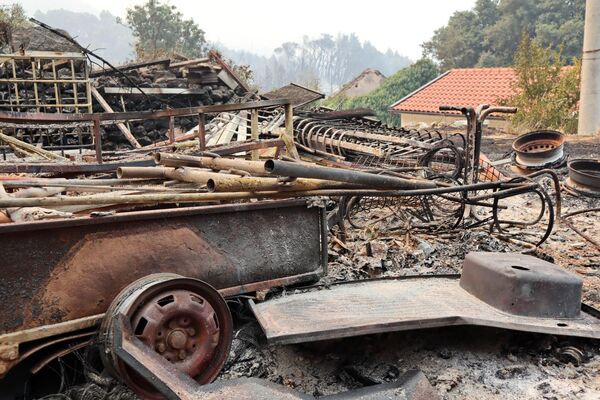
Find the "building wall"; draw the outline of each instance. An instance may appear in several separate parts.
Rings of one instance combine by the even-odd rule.
[[[367,94],[375,90],[381,86],[385,79],[385,77],[378,71],[370,71],[363,74],[359,79],[355,80],[352,84],[344,88],[340,93],[342,97],[351,98]]]
[[[401,112],[401,123],[403,127],[413,126],[417,126],[420,124],[425,124],[429,125],[436,124],[445,124],[450,125],[457,121],[462,122],[466,125],[466,120],[464,116],[460,115],[452,116],[449,115],[435,114],[417,113]],[[507,129],[510,123],[506,120],[502,119],[487,119],[484,126],[500,129]]]

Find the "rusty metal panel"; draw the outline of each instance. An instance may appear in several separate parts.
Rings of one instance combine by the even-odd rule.
[[[503,312],[480,300],[460,287],[458,277],[414,277],[407,278],[360,281],[336,285],[329,288],[286,296],[256,304],[251,302],[252,309],[265,333],[269,343],[298,343],[385,332],[457,325],[477,325],[551,334],[596,338],[600,338],[600,318],[597,311],[585,306],[578,318],[564,319],[527,317]]]
[[[134,212],[99,218],[87,218],[8,225],[0,227],[0,272],[0,301],[7,306],[0,309],[0,335],[103,313],[119,291],[136,279],[152,273],[169,272],[206,281],[226,296],[281,285],[316,279],[324,270],[326,259],[326,239],[323,235],[323,210],[317,207],[308,208],[304,201],[291,200],[228,205]]]

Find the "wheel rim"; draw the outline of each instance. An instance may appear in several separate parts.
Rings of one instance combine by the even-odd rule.
[[[105,363],[122,381],[143,398],[158,399],[163,398],[144,378],[122,362],[112,351],[114,347],[113,338],[115,316],[122,313],[129,318],[135,336],[200,384],[210,383],[218,374],[226,361],[232,341],[232,324],[231,315],[225,301],[216,290],[206,283],[193,279],[183,278],[173,274],[156,274],[136,281],[122,291],[112,303],[102,328],[105,339]]]

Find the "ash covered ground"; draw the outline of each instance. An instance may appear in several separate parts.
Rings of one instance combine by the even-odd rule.
[[[392,381],[407,370],[418,369],[423,371],[443,399],[600,399],[600,343],[594,340],[578,339],[476,327],[454,327],[382,334],[301,345],[265,346],[259,327],[249,323],[238,331],[231,359],[220,379],[248,376],[264,378],[313,395],[331,394],[377,383]],[[521,244],[500,239],[482,228],[445,234],[390,232],[382,232],[371,226],[364,229],[349,229],[345,242],[330,241],[329,272],[324,282],[422,274],[460,274],[464,257],[469,251],[523,251],[528,249]],[[600,251],[566,226],[557,223],[551,236],[533,255],[553,262],[584,278],[584,303],[600,308]],[[507,157],[514,136],[498,135],[485,138],[483,150],[492,161]],[[587,140],[576,140],[567,142],[566,149],[571,158],[600,158],[600,142]],[[504,213],[516,218],[528,219],[537,211],[535,198],[521,196],[511,201]],[[600,199],[577,197],[562,192],[563,212],[600,206]],[[600,218],[594,213],[572,218],[579,228],[592,237],[600,238]],[[575,360],[564,353],[571,345],[583,352],[583,358]],[[516,233],[515,239],[533,239],[526,233]],[[557,171],[562,181],[567,176],[566,167]],[[529,229],[539,236],[541,227]],[[553,193],[549,180],[545,185]]]
[[[238,325],[229,360],[218,380],[242,377],[258,377],[291,387],[312,395],[327,395],[378,383],[394,381],[405,371],[416,369],[423,371],[443,399],[600,399],[600,342],[596,341],[477,327],[451,327],[373,335],[299,345],[267,346],[259,327],[244,307],[234,307]],[[419,232],[389,231],[377,227],[394,223],[393,216],[363,229],[349,228],[347,237],[342,241],[338,231],[330,241],[329,274],[320,282],[325,284],[338,281],[421,274],[459,274],[466,254],[471,251],[523,251],[529,249],[518,240],[530,240],[541,232],[542,227],[529,228],[529,232],[517,232],[511,237],[517,241],[503,239],[482,228],[440,234]],[[600,251],[566,226],[558,224],[549,238],[533,255],[556,263],[584,279],[584,302],[600,309]],[[56,398],[89,399],[102,398],[102,393],[109,398],[135,399],[127,389],[116,387],[111,383],[104,386],[93,383],[94,391],[78,389]],[[536,200],[526,195],[511,200],[503,212],[510,217],[526,219],[538,212]],[[514,136],[495,135],[485,138],[483,150],[491,160],[505,159]],[[567,142],[566,149],[571,158],[600,158],[600,143],[587,140]],[[600,206],[600,199],[576,197],[563,192],[563,212]],[[592,237],[600,238],[600,220],[597,213],[572,218],[579,228]],[[571,357],[566,350],[573,347],[581,351],[582,357]],[[566,168],[558,171],[562,181],[566,176]],[[261,295],[280,296],[280,291]],[[544,183],[552,195],[550,181]]]

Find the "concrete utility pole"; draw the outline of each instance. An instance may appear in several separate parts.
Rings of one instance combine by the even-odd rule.
[[[596,134],[600,133],[600,0],[586,0],[586,7],[583,49],[580,94],[578,134]]]

